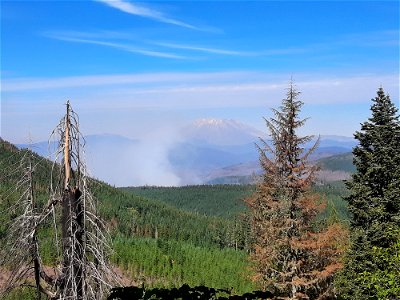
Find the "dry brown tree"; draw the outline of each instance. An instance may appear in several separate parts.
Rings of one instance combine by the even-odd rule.
[[[275,117],[265,121],[271,138],[271,144],[260,138],[261,144],[257,145],[260,155],[260,163],[264,172],[262,180],[258,185],[255,193],[250,197],[246,201],[252,212],[252,229],[255,240],[251,256],[254,263],[256,275],[254,279],[262,284],[263,288],[273,290],[276,294],[289,299],[320,299],[329,298],[332,293],[331,288],[332,277],[335,271],[341,267],[339,257],[343,250],[343,245],[346,240],[346,229],[339,223],[326,224],[322,227],[315,222],[315,218],[320,211],[324,209],[324,200],[319,196],[311,191],[315,172],[317,168],[309,163],[309,156],[317,148],[319,139],[308,150],[304,149],[304,144],[313,140],[312,136],[299,137],[296,132],[308,119],[299,119],[299,115],[303,102],[297,100],[299,93],[291,82],[287,93],[287,97],[283,100],[279,110],[272,109]]]
[[[116,284],[117,280],[109,265],[108,260],[111,253],[108,233],[104,223],[97,214],[96,202],[89,189],[86,167],[83,160],[84,151],[84,140],[79,130],[79,121],[78,117],[67,101],[66,108],[67,112],[51,135],[59,141],[51,173],[50,186],[50,196],[47,204],[39,209],[35,203],[35,195],[32,183],[32,175],[35,168],[28,157],[23,163],[26,167],[25,175],[16,188],[23,192],[21,198],[16,202],[14,211],[23,213],[16,217],[10,227],[7,247],[9,254],[1,259],[2,264],[12,266],[12,272],[5,288],[5,293],[16,287],[29,283],[33,277],[38,299],[44,294],[51,299],[72,299],[76,300],[95,299],[104,299],[112,286]],[[38,233],[39,227],[46,222],[52,224],[54,233],[52,255],[55,259],[55,267],[52,273],[46,272],[48,268],[42,263]]]

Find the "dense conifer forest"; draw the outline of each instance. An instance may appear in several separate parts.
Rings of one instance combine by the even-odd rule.
[[[243,198],[247,197],[255,190],[253,185],[230,185],[174,187],[142,187],[117,189],[98,180],[91,180],[90,184],[99,203],[100,213],[106,221],[113,237],[113,247],[115,252],[112,261],[123,270],[125,277],[136,278],[132,283],[139,284],[143,283],[150,287],[178,287],[185,283],[192,286],[203,285],[218,288],[231,288],[234,293],[240,294],[257,289],[257,285],[250,280],[251,275],[250,264],[247,258],[251,241],[248,223],[247,209],[243,202]],[[23,169],[20,163],[24,156],[31,155],[35,166],[35,187],[39,204],[44,206],[48,196],[47,183],[51,162],[36,155],[28,150],[20,150],[11,144],[2,140],[0,144],[0,162],[2,171],[0,185],[2,198],[1,211],[8,212],[7,207],[20,196],[15,187],[21,176]],[[344,188],[341,184],[332,184],[317,187],[318,191],[327,195],[335,209],[347,211],[340,198]],[[51,239],[43,239],[42,257],[45,265],[52,266]],[[1,214],[0,238],[6,237],[7,225],[15,215]],[[12,292],[8,299],[20,299],[22,292],[25,298],[29,294],[36,295],[29,288]],[[39,233],[41,237],[51,236],[51,227],[48,223]],[[224,209],[216,210],[221,205]]]
[[[112,259],[125,273],[138,281],[153,286],[175,286],[187,283],[194,285],[206,284],[217,287],[231,287],[237,292],[245,292],[253,289],[254,285],[245,275],[248,263],[246,259],[246,250],[249,243],[244,221],[239,218],[231,220],[223,218],[201,215],[194,212],[180,210],[175,207],[160,201],[133,195],[114,188],[104,183],[92,180],[91,185],[98,200],[100,213],[106,221],[113,237],[115,254]],[[14,189],[24,169],[20,167],[20,162],[24,155],[32,154],[27,150],[20,151],[15,147],[5,141],[1,141],[1,166],[4,171],[1,179],[2,211],[7,212],[10,205],[21,195]],[[48,195],[47,187],[48,173],[51,163],[33,153],[33,164],[41,167],[36,168],[35,187],[38,192],[37,199],[43,207]],[[52,254],[50,248],[52,241],[44,239],[42,258],[46,265],[52,265]],[[15,215],[2,214],[0,237],[5,237],[7,226]],[[48,224],[41,229],[39,235],[44,237],[50,236],[51,226]],[[226,272],[231,276],[223,276]],[[232,193],[237,189],[233,188]]]
[[[149,186],[124,188],[122,189],[136,195],[143,196],[147,198],[159,200],[168,204],[186,211],[196,212],[201,215],[222,217],[229,219],[243,213],[246,209],[243,199],[251,194],[254,190],[254,185],[198,185],[194,186],[174,187],[153,187]]]

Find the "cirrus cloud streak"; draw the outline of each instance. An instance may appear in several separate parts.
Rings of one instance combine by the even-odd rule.
[[[200,30],[202,29],[198,27],[172,18],[167,17],[159,11],[152,9],[146,7],[138,4],[121,0],[95,0],[95,1],[103,3],[111,7],[119,10],[126,13],[134,15],[149,18],[161,22],[178,26],[190,29]]]

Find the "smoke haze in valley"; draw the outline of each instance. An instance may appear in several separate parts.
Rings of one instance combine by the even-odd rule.
[[[232,119],[227,120],[211,118],[203,118],[188,124],[177,124],[154,128],[139,139],[133,139],[118,135],[110,134],[90,135],[86,137],[85,155],[90,175],[115,186],[141,186],[146,185],[169,186],[176,186],[192,184],[203,184],[218,181],[220,177],[251,176],[260,172],[258,160],[258,154],[255,145],[260,136],[266,138],[264,133],[248,125]],[[322,136],[320,146],[312,159],[316,159],[342,153],[350,152],[355,143],[353,138],[338,136]],[[33,150],[44,156],[48,156],[48,142],[42,142],[31,146]],[[26,148],[28,145],[19,145]],[[311,143],[305,146],[311,147]]]

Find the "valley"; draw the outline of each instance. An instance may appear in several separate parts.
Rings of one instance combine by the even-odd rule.
[[[87,162],[90,173],[93,177],[118,187],[151,185],[166,186],[177,186],[211,184],[254,184],[261,171],[258,159],[258,152],[254,143],[259,143],[259,137],[263,137],[263,133],[252,127],[235,120],[213,119],[201,119],[182,127],[175,129],[174,133],[160,140],[149,140],[133,139],[113,134],[89,135],[85,137]],[[311,162],[321,164],[320,181],[335,181],[347,179],[353,170],[351,158],[349,153],[356,144],[354,138],[339,136],[321,136],[319,146],[310,158]],[[44,157],[53,158],[54,142],[43,141],[32,145],[20,144],[19,148],[30,148],[35,152]],[[315,139],[304,146],[311,147]]]

